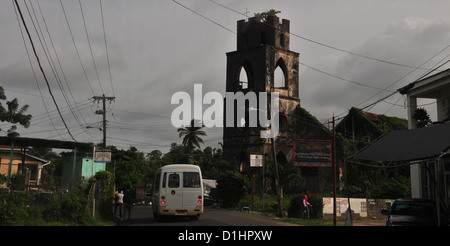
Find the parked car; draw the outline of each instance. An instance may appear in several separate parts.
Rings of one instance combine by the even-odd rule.
[[[386,224],[388,226],[437,226],[438,224],[436,209],[436,204],[433,200],[425,199],[403,198],[401,199],[396,199],[393,204],[391,210],[381,210],[382,213],[388,216]],[[443,219],[446,217],[441,215],[441,225],[448,224],[448,219]]]

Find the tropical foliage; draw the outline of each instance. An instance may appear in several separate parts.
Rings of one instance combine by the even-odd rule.
[[[190,153],[196,148],[201,149],[200,143],[201,144],[203,144],[203,140],[202,140],[201,136],[206,136],[206,132],[202,130],[203,126],[195,126],[195,123],[194,118],[191,122],[190,126],[187,126],[183,128],[178,129],[180,139],[181,138],[183,138],[182,143],[185,153]]]
[[[26,105],[19,107],[18,99],[16,98],[10,101],[7,100],[4,90],[2,86],[0,86],[0,122],[8,122],[12,124],[8,130],[6,131],[9,137],[17,137],[20,135],[16,131],[17,127],[16,124],[19,124],[27,128],[30,126],[30,122],[32,115],[24,113],[28,110],[29,106],[30,105]],[[4,107],[3,102],[5,102],[5,106]],[[0,127],[0,131],[2,130]]]
[[[263,12],[259,13],[255,13],[254,16],[256,19],[262,22],[266,22],[268,16],[277,16],[277,14],[281,13],[281,11],[273,10],[275,9],[270,9],[270,10]]]

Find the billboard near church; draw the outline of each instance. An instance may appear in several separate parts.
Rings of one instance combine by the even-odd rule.
[[[332,167],[332,140],[300,139],[294,139],[294,145],[293,166],[309,166],[328,167]]]

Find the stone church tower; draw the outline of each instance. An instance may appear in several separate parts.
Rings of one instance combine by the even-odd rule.
[[[299,60],[299,54],[289,50],[290,38],[290,21],[285,19],[280,22],[279,18],[275,16],[269,16],[263,23],[254,17],[247,20],[241,20],[237,22],[237,50],[227,54],[226,92],[233,92],[241,91],[245,94],[251,91],[256,93],[263,92],[279,92],[279,134],[276,140],[287,142],[278,148],[289,161],[292,150],[292,143],[286,143],[292,141],[292,136],[289,136],[289,117],[299,105],[299,76],[298,72]],[[238,158],[243,161],[248,160],[250,154],[256,154],[271,153],[270,139],[260,139],[260,127],[248,127],[247,123],[244,127],[224,127],[224,152]],[[245,115],[248,117],[248,107]]]
[[[280,22],[279,18],[275,16],[268,16],[264,23],[255,18],[237,21],[237,50],[227,54],[226,92],[241,92],[245,95],[252,91],[256,93],[265,92],[269,95],[273,92],[279,92],[279,133],[276,137],[275,144],[276,157],[279,165],[293,165],[294,149],[294,139],[304,139],[327,140],[332,139],[332,133],[327,129],[314,117],[300,106],[299,89],[299,54],[290,50],[290,21],[285,19]],[[233,127],[224,127],[223,138],[223,145],[224,155],[238,160],[248,166],[251,154],[267,155],[272,156],[273,151],[271,139],[261,138],[260,131],[265,128],[249,126],[249,111],[254,109],[249,109],[249,102],[245,106],[245,118],[236,119],[237,103],[234,103],[235,111],[234,119],[238,124],[240,119],[243,124]],[[302,166],[300,169],[306,185],[312,193],[322,191],[329,185],[320,180],[327,180],[331,169],[316,167],[308,167]],[[224,103],[224,122],[227,122],[227,103]]]

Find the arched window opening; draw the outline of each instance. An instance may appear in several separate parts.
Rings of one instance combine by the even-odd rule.
[[[288,162],[288,161],[285,154],[281,151],[277,154],[276,159],[277,157],[277,162],[280,164],[284,164]]]
[[[284,88],[286,85],[284,73],[281,67],[279,66],[276,67],[274,74],[274,88]]]
[[[240,72],[239,81],[239,87],[242,89],[248,89],[248,81],[249,81],[247,73],[244,67],[242,67]]]
[[[239,161],[240,165],[240,170],[242,171],[245,166],[245,164],[248,164],[249,162],[249,156],[246,152],[246,151],[243,150],[241,151],[236,155],[236,159]]]

